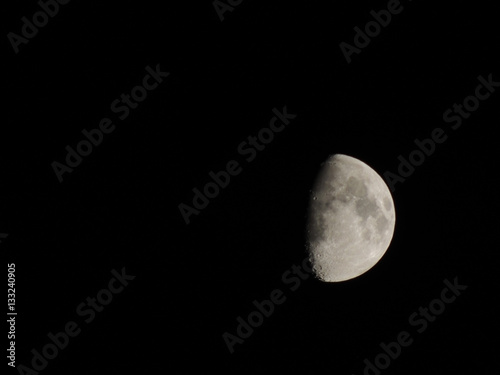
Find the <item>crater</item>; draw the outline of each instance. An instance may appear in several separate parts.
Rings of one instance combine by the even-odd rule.
[[[348,194],[342,193],[335,196],[334,197],[335,200],[338,200],[344,203],[345,203],[349,202],[351,198]]]
[[[352,176],[348,179],[347,184],[347,192],[357,197],[365,197],[367,194],[367,188],[364,182]]]
[[[371,200],[367,198],[363,199],[359,199],[356,203],[356,213],[364,219],[366,219],[370,216],[376,216],[376,215],[378,211],[378,207],[375,200]]]

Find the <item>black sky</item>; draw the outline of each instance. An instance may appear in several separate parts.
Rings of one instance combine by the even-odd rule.
[[[220,20],[212,3],[114,1],[105,3],[74,0],[67,4],[16,54],[5,36],[5,120],[0,141],[2,170],[0,232],[10,234],[0,245],[8,263],[16,262],[18,321],[16,343],[16,363],[30,365],[32,348],[41,348],[48,342],[47,333],[62,330],[67,321],[79,321],[82,331],[41,373],[165,373],[312,374],[363,374],[365,357],[371,361],[382,351],[379,344],[394,341],[402,330],[410,332],[414,341],[382,374],[485,374],[496,368],[494,339],[499,332],[496,307],[498,199],[497,154],[498,88],[454,131],[442,113],[476,92],[479,76],[500,81],[497,56],[500,42],[493,4],[436,5],[428,1],[400,1],[404,9],[348,64],[338,44],[353,43],[355,25],[362,28],[373,19],[369,11],[387,9],[387,2],[336,2],[244,1]],[[380,173],[398,171],[398,155],[407,158],[416,147],[414,141],[429,138],[435,128],[442,128],[448,137],[393,193],[397,217],[395,234],[389,250],[377,266],[357,279],[332,285],[309,277],[293,292],[281,277],[305,257],[305,226],[309,192],[322,162],[336,152],[359,158]],[[74,147],[83,139],[82,129],[95,129],[106,116],[117,126],[60,184],[50,164],[65,161],[67,145]],[[221,335],[236,332],[238,316],[246,319],[255,308],[251,301],[268,299],[274,289],[282,290],[286,299],[231,355]],[[193,188],[202,189],[211,179],[208,173],[221,171],[232,159],[238,161],[242,171],[186,225],[178,207],[182,203],[192,206]],[[114,268],[137,276],[89,325],[75,312],[78,305],[107,286]],[[111,102],[141,83],[148,67],[171,73],[122,122],[110,108]],[[422,334],[409,324],[409,316],[441,295],[446,279],[469,286]],[[274,109],[297,115],[250,163],[238,150],[239,145],[269,125]],[[21,33],[22,17],[31,17],[40,8],[35,1],[24,1],[4,11],[3,33]]]

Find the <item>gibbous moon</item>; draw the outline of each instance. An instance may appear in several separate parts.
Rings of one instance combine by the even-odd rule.
[[[337,154],[330,157],[322,166],[312,190],[307,223],[309,257],[314,273],[321,281],[336,282],[348,280],[357,277],[372,268],[382,257],[389,246],[393,236],[395,224],[395,211],[394,204],[390,191],[382,177],[366,164],[355,158],[341,154]]]

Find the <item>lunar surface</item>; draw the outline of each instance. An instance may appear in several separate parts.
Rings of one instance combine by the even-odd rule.
[[[321,281],[336,282],[352,279],[371,269],[382,257],[389,246],[392,239],[395,225],[395,210],[393,200],[389,189],[381,176],[366,164],[355,158],[341,154],[337,154],[330,157],[322,166],[312,191],[307,223],[309,257],[315,274]]]

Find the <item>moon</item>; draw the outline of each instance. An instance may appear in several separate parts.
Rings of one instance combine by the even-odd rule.
[[[385,253],[391,243],[395,226],[395,208],[390,190],[380,175],[365,163],[348,155],[336,154],[329,157],[320,170],[311,192],[307,222],[308,252],[313,271],[317,278],[326,282],[340,282],[358,277],[376,265]]]

